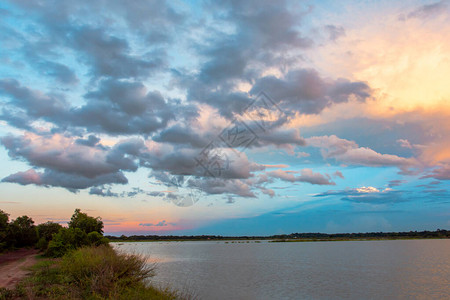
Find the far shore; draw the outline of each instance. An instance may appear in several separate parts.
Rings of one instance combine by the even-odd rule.
[[[176,242],[189,241],[242,241],[246,242],[255,241],[284,242],[311,242],[334,241],[357,241],[380,240],[405,240],[428,239],[446,239],[450,238],[450,230],[437,229],[436,231],[420,231],[398,232],[377,232],[355,233],[335,233],[331,234],[325,233],[296,233],[276,235],[266,236],[252,236],[248,235],[244,236],[201,235],[134,235],[128,236],[122,235],[119,237],[106,235],[110,242],[155,242],[172,241]]]
[[[125,243],[148,242],[161,242],[202,242],[206,241],[213,242],[238,243],[257,243],[264,242],[273,243],[296,242],[334,242],[357,241],[387,241],[410,240],[437,240],[450,239],[450,237],[442,237],[438,238],[434,237],[427,238],[424,237],[420,238],[375,238],[341,239],[213,239],[215,240],[207,239],[181,239],[173,240],[169,239],[163,240],[111,240],[110,243]]]

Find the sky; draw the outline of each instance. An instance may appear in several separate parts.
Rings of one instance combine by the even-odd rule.
[[[26,214],[39,223],[50,221],[66,224],[76,207],[104,220],[106,234],[168,234],[267,235],[300,232],[354,232],[432,230],[450,228],[450,30],[450,1],[258,1],[15,1],[0,1],[0,208],[13,218]]]

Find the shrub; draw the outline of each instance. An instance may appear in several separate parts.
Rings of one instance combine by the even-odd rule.
[[[85,232],[78,228],[61,228],[58,233],[53,235],[53,239],[49,242],[48,247],[46,253],[47,256],[56,257],[61,257],[69,251],[89,244],[88,238]]]
[[[154,275],[154,268],[148,265],[145,258],[138,255],[122,254],[118,254],[109,246],[104,245],[97,247],[86,247],[79,249],[64,256],[60,266],[63,273],[69,276],[70,280],[84,292],[86,297],[92,293],[104,297],[111,297],[116,299],[116,296],[126,289],[143,283],[144,280]]]
[[[105,245],[109,244],[109,240],[105,237],[99,233],[95,231],[88,233],[87,237],[89,244],[89,245],[96,246]]]

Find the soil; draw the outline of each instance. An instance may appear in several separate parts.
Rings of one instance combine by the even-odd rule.
[[[31,272],[27,269],[36,263],[36,256],[39,250],[33,249],[21,249],[16,251],[7,253],[0,255],[0,287],[11,289],[20,281]]]

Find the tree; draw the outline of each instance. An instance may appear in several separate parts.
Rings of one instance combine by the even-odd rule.
[[[18,247],[32,246],[36,243],[37,239],[37,233],[34,225],[34,221],[29,217],[25,215],[17,218],[10,223],[8,229],[8,235],[13,246]]]
[[[70,229],[71,228],[78,228],[85,232],[87,234],[91,232],[95,231],[101,234],[103,234],[103,223],[100,217],[96,217],[96,218],[88,216],[86,213],[82,213],[80,209],[75,209],[75,211],[71,218],[71,220],[68,224]]]
[[[36,227],[37,232],[39,240],[38,239],[37,247],[41,249],[41,250],[45,250],[47,247],[54,234],[57,234],[61,228],[63,228],[60,224],[48,221],[48,222],[40,224]]]
[[[0,251],[8,247],[7,240],[8,231],[9,223],[9,214],[8,214],[0,209]]]

